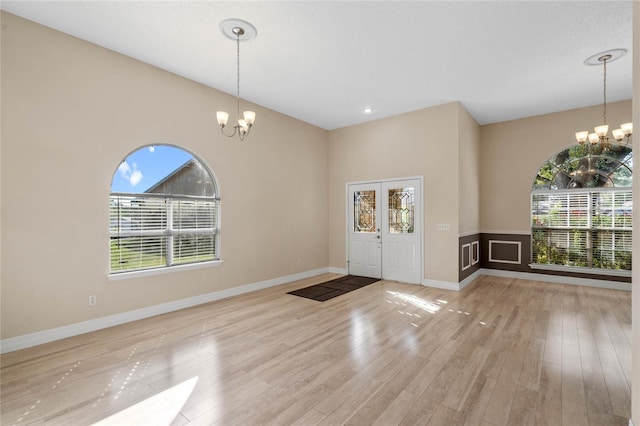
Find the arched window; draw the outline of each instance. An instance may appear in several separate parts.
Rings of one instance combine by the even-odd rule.
[[[124,272],[159,268],[218,260],[219,247],[218,236],[219,200],[217,186],[213,175],[200,160],[185,150],[169,145],[156,145],[143,147],[129,155],[121,162],[113,176],[110,197],[110,273],[115,274]]]
[[[588,144],[571,146],[551,157],[539,170],[533,184],[531,196],[532,250],[532,267],[567,266],[579,268],[589,268],[588,272],[611,273],[615,270],[630,271],[632,254],[632,182],[633,156],[631,147],[623,145],[600,146]]]

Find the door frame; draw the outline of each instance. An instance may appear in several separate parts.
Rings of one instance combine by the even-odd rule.
[[[415,176],[407,176],[403,177],[379,179],[355,181],[350,181],[345,183],[345,224],[345,258],[346,273],[349,273],[349,202],[350,204],[349,189],[349,185],[366,184],[373,184],[409,180],[419,180],[420,184],[420,188],[419,191],[422,205],[420,207],[420,217],[415,219],[420,221],[421,226],[419,239],[420,243],[420,281],[419,285],[423,285],[424,277],[424,249],[425,245],[424,241],[425,231],[425,224],[424,220],[425,216],[424,179],[424,175],[417,175]],[[385,280],[384,275],[381,279]]]

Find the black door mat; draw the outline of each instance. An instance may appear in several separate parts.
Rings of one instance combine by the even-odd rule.
[[[322,302],[374,283],[380,281],[380,279],[360,276],[347,275],[343,277],[308,287],[286,293],[293,295],[310,299]]]

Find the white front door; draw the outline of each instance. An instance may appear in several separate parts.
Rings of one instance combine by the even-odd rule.
[[[348,256],[349,274],[377,278],[382,278],[381,261],[381,244],[380,213],[381,209],[380,196],[380,183],[368,183],[349,185],[349,229]]]
[[[348,186],[348,223],[348,274],[367,276],[417,284],[421,283],[422,258],[421,254],[422,238],[422,222],[421,179],[400,179],[380,182],[353,184]]]

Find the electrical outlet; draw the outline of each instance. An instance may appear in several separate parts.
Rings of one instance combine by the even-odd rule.
[[[90,295],[89,298],[89,306],[93,306],[97,304],[97,296],[95,295]]]
[[[437,224],[437,230],[440,231],[450,231],[450,224]]]

